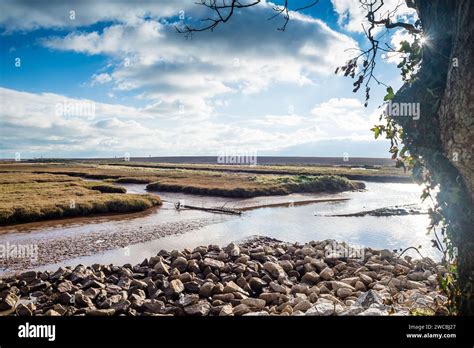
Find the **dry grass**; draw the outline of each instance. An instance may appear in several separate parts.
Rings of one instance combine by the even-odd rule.
[[[122,194],[127,190],[109,184],[84,181],[76,177],[68,177],[64,175],[38,174],[15,172],[0,173],[0,225],[29,222],[43,220],[77,216],[84,216],[94,214],[121,213],[141,211],[161,203],[158,196],[150,195],[128,195]]]
[[[306,166],[294,165],[260,165],[256,166],[246,165],[205,164],[160,163],[144,162],[103,162],[105,164],[122,168],[131,168],[166,169],[170,170],[177,169],[182,169],[206,171],[213,171],[236,172],[260,174],[298,175],[339,175],[356,179],[360,176],[369,178],[375,177],[409,178],[410,174],[394,166],[384,166],[376,168],[366,168],[368,169],[346,166],[322,166],[310,165]]]
[[[219,174],[210,172],[204,173],[201,172],[190,177],[176,178],[165,178],[146,186],[149,191],[165,191],[184,192],[193,194],[212,195],[228,197],[250,197],[274,195],[284,195],[296,192],[318,193],[319,192],[338,192],[356,189],[363,188],[362,184],[354,182],[342,177],[336,176],[289,176],[267,175]]]

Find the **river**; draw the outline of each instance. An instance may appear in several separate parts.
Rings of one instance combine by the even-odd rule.
[[[425,233],[429,222],[428,214],[382,217],[367,216],[359,217],[333,217],[324,215],[345,214],[391,206],[420,203],[421,186],[413,184],[366,182],[366,190],[336,194],[300,195],[238,199],[198,196],[176,193],[159,192],[164,202],[162,207],[145,212],[120,216],[88,217],[19,225],[0,228],[0,244],[39,244],[40,255],[43,251],[50,257],[39,261],[38,265],[30,264],[24,268],[55,270],[58,266],[83,264],[88,265],[96,263],[135,264],[163,249],[181,249],[210,244],[222,245],[257,235],[272,237],[283,241],[304,242],[315,240],[333,239],[354,245],[393,250],[413,246],[421,246],[421,254],[438,260],[441,254],[431,246],[432,236]],[[173,204],[178,200],[190,205],[238,207],[287,202],[286,206],[261,208],[246,211],[240,216],[219,215],[195,210],[175,210]],[[295,205],[291,202],[317,198],[349,198],[341,201]],[[119,184],[127,188],[127,194],[145,193],[144,185],[132,184]],[[4,267],[3,272],[7,272],[10,267]],[[51,259],[51,254],[58,256]]]

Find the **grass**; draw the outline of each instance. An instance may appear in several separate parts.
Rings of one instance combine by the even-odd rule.
[[[38,174],[15,172],[0,173],[0,225],[4,225],[60,218],[93,215],[91,214],[124,213],[141,211],[152,207],[161,204],[159,197],[154,195],[125,195],[126,190],[124,188],[102,183],[84,181],[76,177],[68,177],[64,175]]]
[[[337,176],[293,176],[259,175],[254,176],[230,174],[200,173],[202,174],[187,178],[166,178],[156,182],[147,185],[147,190],[152,191],[162,191],[183,192],[193,194],[210,195],[240,198],[246,198],[259,196],[280,195],[285,195],[297,192],[313,193],[326,192],[338,192],[363,188],[363,184],[351,181],[345,178]]]
[[[246,165],[204,164],[161,163],[141,162],[103,162],[104,164],[124,168],[135,168],[162,169],[175,170],[180,169],[206,171],[229,172],[235,172],[257,174],[299,175],[339,175],[347,177],[349,179],[375,181],[402,181],[407,182],[411,181],[410,174],[401,169],[394,166],[385,166],[369,168],[365,168],[345,166],[322,166],[310,165],[306,166],[296,165],[260,165],[256,166]]]

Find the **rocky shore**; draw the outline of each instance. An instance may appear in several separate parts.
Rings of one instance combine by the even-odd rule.
[[[444,304],[447,298],[437,291],[438,277],[447,271],[444,267],[427,258],[414,260],[407,256],[399,258],[389,250],[354,249],[344,243],[338,244],[330,240],[303,244],[287,243],[261,237],[237,244],[232,243],[223,248],[215,245],[197,247],[192,250],[163,251],[135,266],[94,265],[87,267],[80,265],[74,268],[60,268],[54,272],[42,272],[30,271],[0,280],[0,314],[24,316],[38,315],[55,316],[85,315],[98,316],[127,315],[135,316],[142,315],[240,316],[295,315],[320,316],[341,315],[373,315],[448,314]]]

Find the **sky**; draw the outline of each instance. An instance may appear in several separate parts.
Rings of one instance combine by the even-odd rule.
[[[0,0],[0,158],[71,157],[174,156],[184,155],[215,156],[223,152],[250,152],[265,156],[389,157],[387,140],[375,140],[370,128],[377,123],[386,87],[374,85],[368,107],[364,108],[364,93],[352,93],[352,80],[334,74],[335,68],[342,65],[360,49],[368,46],[363,31],[364,15],[357,0],[322,0],[316,5],[301,12],[290,12],[290,20],[285,31],[278,30],[284,21],[280,16],[268,21],[278,4],[263,1],[256,6],[236,12],[230,21],[217,27],[214,31],[198,32],[189,37],[175,30],[185,24],[195,27],[203,25],[201,19],[214,15],[193,0],[133,1],[52,0],[48,1]],[[402,83],[396,58],[381,56],[377,63],[376,77],[396,90]],[[389,33],[380,32],[381,38],[396,47],[406,35],[400,29]],[[412,19],[413,11],[401,5],[396,13],[402,18]],[[393,8],[404,1],[386,0],[384,7]],[[300,0],[298,6],[312,2]]]

